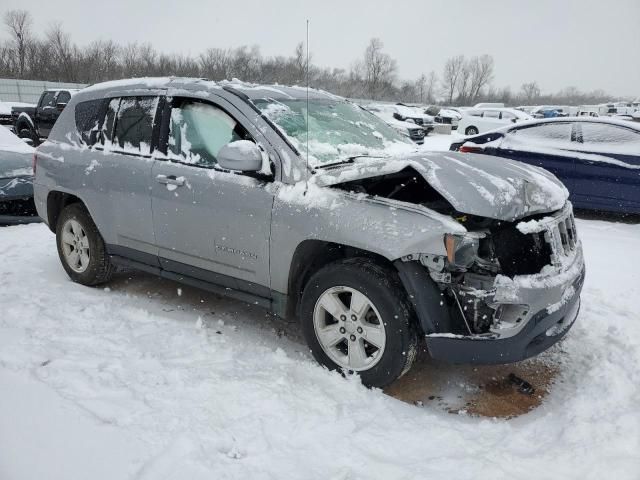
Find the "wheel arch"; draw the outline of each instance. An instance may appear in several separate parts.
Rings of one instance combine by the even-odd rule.
[[[63,209],[67,206],[74,203],[81,203],[86,209],[86,204],[78,197],[72,194],[55,190],[51,190],[47,196],[47,223],[51,231],[55,233],[58,219]]]
[[[313,274],[325,266],[338,260],[358,257],[370,259],[381,266],[397,272],[392,261],[379,254],[359,248],[344,244],[320,240],[305,240],[296,247],[289,269],[287,302],[284,313],[286,317],[297,316],[304,287]]]

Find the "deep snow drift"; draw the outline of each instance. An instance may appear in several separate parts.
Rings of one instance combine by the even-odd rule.
[[[428,405],[419,408],[362,387],[355,378],[346,379],[322,369],[308,356],[295,326],[270,318],[263,310],[145,275],[119,275],[107,289],[85,287],[71,283],[59,264],[53,235],[42,225],[0,228],[0,479],[244,478],[311,479],[401,478],[458,479],[499,478],[638,478],[640,467],[640,281],[640,226],[583,220],[577,223],[585,250],[588,271],[579,320],[564,342],[548,354],[561,370],[545,401],[532,412],[510,421],[449,414]]]

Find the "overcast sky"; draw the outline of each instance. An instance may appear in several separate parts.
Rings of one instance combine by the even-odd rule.
[[[291,55],[297,42],[304,40],[306,18],[311,20],[311,50],[314,64],[347,68],[364,50],[371,36],[381,38],[387,51],[398,61],[400,79],[413,79],[432,70],[440,74],[446,58],[459,54],[470,56],[487,53],[495,58],[494,86],[510,86],[516,91],[523,82],[536,80],[544,92],[554,92],[566,86],[575,86],[583,90],[601,88],[615,95],[640,96],[640,0],[457,0],[313,0],[244,0],[236,1],[190,0],[54,0],[1,0],[0,13],[16,8],[27,9],[33,14],[37,30],[44,30],[54,22],[60,22],[76,43],[85,44],[97,39],[113,39],[120,43],[133,42],[149,42],[162,51],[197,55],[208,47],[232,47],[257,44],[265,55]],[[8,38],[4,30],[1,38]]]

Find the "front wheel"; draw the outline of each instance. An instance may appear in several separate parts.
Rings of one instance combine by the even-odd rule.
[[[395,274],[368,259],[356,258],[333,263],[323,268],[313,275],[304,289],[301,307],[302,330],[308,345],[315,359],[321,364],[332,370],[337,369],[348,372],[358,372],[364,385],[382,388],[406,373],[414,361],[417,349],[417,335],[412,316],[405,294]]]
[[[467,136],[471,136],[476,135],[479,133],[477,128],[475,127],[466,127],[468,128],[464,131]]]
[[[103,239],[85,207],[79,203],[74,203],[65,207],[59,217],[56,227],[56,240],[59,257],[64,269],[73,281],[85,285],[91,286],[106,282],[112,277],[113,267],[106,252]]]

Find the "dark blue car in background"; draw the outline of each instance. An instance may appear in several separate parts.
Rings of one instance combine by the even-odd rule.
[[[599,118],[556,118],[528,122],[469,137],[463,141],[451,144],[450,149],[455,151],[480,153],[513,159],[544,168],[557,176],[569,190],[572,203],[577,208],[593,210],[640,214],[640,124]]]

